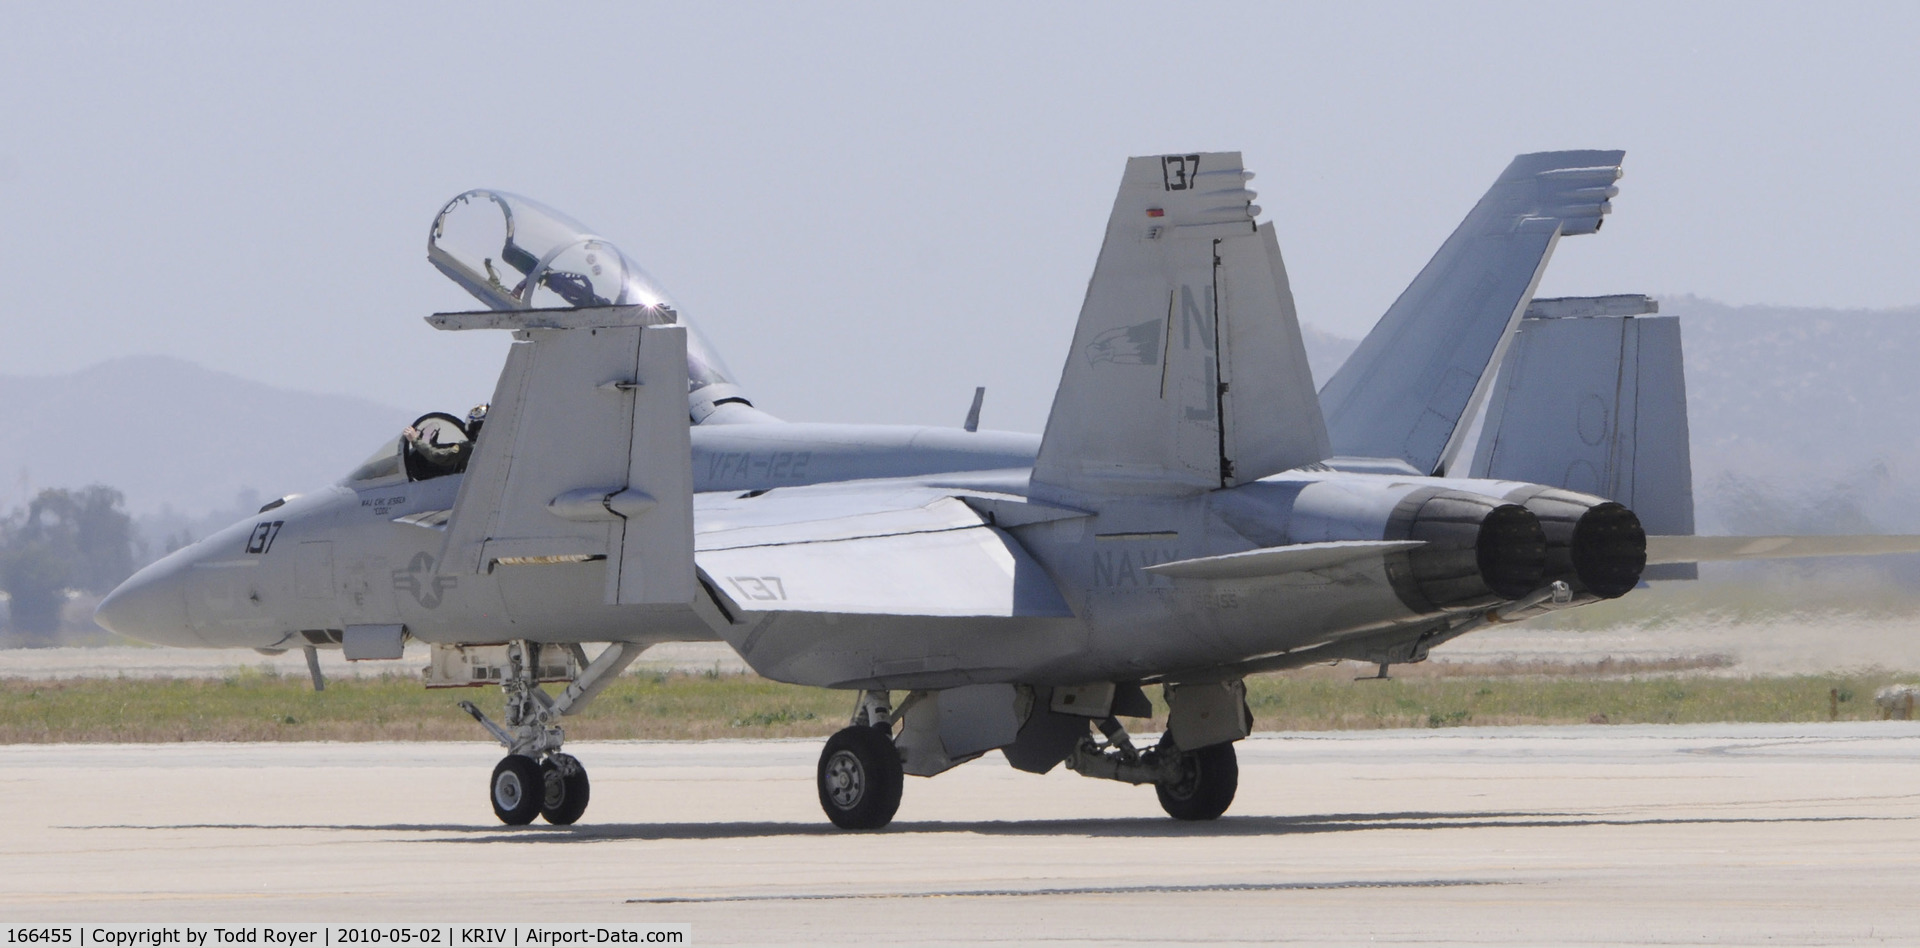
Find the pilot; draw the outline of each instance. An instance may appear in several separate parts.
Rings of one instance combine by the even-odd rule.
[[[429,435],[410,425],[403,429],[403,435],[411,449],[435,473],[429,476],[441,476],[464,471],[490,406],[483,403],[470,410],[464,428],[468,439],[445,445],[437,443],[437,433]]]

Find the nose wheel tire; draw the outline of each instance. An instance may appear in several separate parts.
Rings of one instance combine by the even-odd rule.
[[[842,829],[878,829],[888,824],[896,813],[903,791],[904,776],[898,752],[889,736],[881,730],[867,726],[850,726],[833,735],[825,745],[817,767],[817,780],[820,803],[828,818]]]
[[[545,782],[540,764],[528,756],[515,754],[504,757],[495,767],[490,782],[490,799],[496,816],[506,825],[526,825],[542,812]]]
[[[585,768],[574,758],[564,754],[556,754],[540,764],[542,798],[538,813],[549,823],[555,825],[571,825],[579,819],[587,807],[590,796],[590,786]]]
[[[1161,807],[1171,816],[1179,820],[1200,821],[1216,819],[1228,809],[1236,793],[1238,772],[1236,755],[1232,743],[1223,743],[1181,753],[1179,760],[1179,776],[1173,780],[1155,785]]]

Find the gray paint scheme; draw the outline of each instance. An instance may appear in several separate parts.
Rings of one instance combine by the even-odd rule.
[[[1431,646],[1482,625],[1595,601],[1569,563],[1604,566],[1630,590],[1646,555],[1754,556],[1791,547],[1823,553],[1881,551],[1887,543],[1718,547],[1646,543],[1631,515],[1601,498],[1512,480],[1428,477],[1487,381],[1557,236],[1597,229],[1621,153],[1575,152],[1520,157],[1326,390],[1335,432],[1323,425],[1271,225],[1260,225],[1237,153],[1201,153],[1130,159],[1044,437],[930,428],[781,424],[738,400],[678,314],[643,281],[620,284],[639,301],[561,311],[530,309],[509,297],[492,313],[436,316],[435,326],[515,332],[488,421],[465,472],[411,482],[396,457],[376,458],[340,485],[281,503],[141,570],[100,604],[103,625],[162,645],[275,648],[337,643],[347,629],[395,628],[429,643],[633,643],[722,638],[768,678],[825,687],[929,691],[896,743],[909,773],[933,774],[1014,736],[1018,720],[1055,688],[1166,682],[1179,751],[1235,740],[1247,732],[1240,675],[1344,658],[1390,663],[1423,660]],[[1614,357],[1581,364],[1596,386],[1645,351],[1647,367],[1679,356],[1658,322],[1633,329],[1651,350],[1614,342]],[[529,275],[555,272],[554,259],[610,246],[563,232]],[[1504,470],[1505,438],[1537,420],[1508,409],[1496,426],[1490,473]],[[1678,397],[1679,375],[1635,371],[1640,399]],[[1052,740],[1019,753],[1022,768],[1043,770],[1069,751]],[[558,751],[558,734],[527,727],[509,745]],[[600,676],[616,672],[635,650],[616,646],[594,661]],[[1590,512],[1597,544],[1574,550]],[[1572,360],[1572,350],[1548,345],[1542,358]]]

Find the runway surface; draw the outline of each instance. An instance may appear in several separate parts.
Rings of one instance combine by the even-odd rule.
[[[1920,944],[1920,722],[1824,725],[1508,728],[1258,736],[1240,745],[1241,793],[1225,819],[1181,825],[1160,815],[1151,790],[1089,780],[1060,770],[1041,778],[1014,772],[996,754],[931,780],[910,779],[898,820],[884,833],[848,834],[830,829],[814,801],[815,741],[569,744],[591,771],[594,801],[581,827],[507,829],[493,822],[483,791],[498,749],[476,744],[74,745],[8,747],[0,778],[0,917],[12,922],[566,922],[687,923],[695,944],[1161,942],[1348,944]]]

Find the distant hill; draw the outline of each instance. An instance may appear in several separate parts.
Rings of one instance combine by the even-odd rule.
[[[1662,298],[1662,314],[1680,316],[1687,376],[1696,491],[1702,532],[1773,533],[1920,532],[1920,380],[1920,306],[1873,311],[1727,305],[1694,297]]]
[[[1731,305],[1685,296],[1661,299],[1662,314],[1682,317],[1700,530],[1712,533],[1920,531],[1920,390],[1920,306],[1882,312]],[[284,492],[306,490],[338,479],[418,412],[348,396],[306,392],[258,383],[173,358],[133,356],[56,377],[0,376],[0,513],[24,500],[22,488],[106,483],[127,493],[129,509],[154,521],[149,531],[187,529],[190,521],[229,520]],[[1358,342],[1307,326],[1303,332],[1316,381],[1323,385]]]
[[[117,359],[69,374],[37,377],[0,376],[0,513],[24,502],[27,490],[101,483],[123,490],[134,513],[155,513],[169,507],[178,514],[196,516],[235,508],[247,491],[269,498],[326,484],[338,479],[418,414],[352,396],[312,393],[262,384],[171,357],[146,356]]]
[[[1358,346],[1359,340],[1336,335],[1307,324],[1302,324],[1302,333],[1310,368],[1316,388],[1325,386],[1335,372],[1346,360]]]

